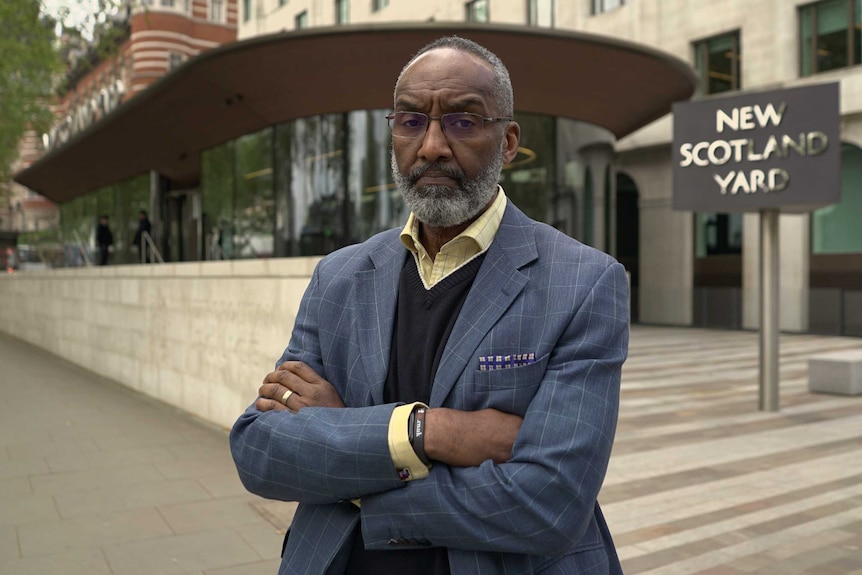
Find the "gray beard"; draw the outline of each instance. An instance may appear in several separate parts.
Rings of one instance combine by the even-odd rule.
[[[491,201],[496,195],[503,164],[503,152],[501,147],[493,161],[473,179],[469,179],[459,170],[445,164],[433,163],[418,167],[406,175],[402,175],[398,169],[394,153],[391,154],[391,165],[394,181],[406,204],[418,220],[431,227],[447,228],[457,226],[477,216]],[[417,186],[416,182],[428,170],[440,172],[454,179],[458,185],[454,189],[443,185]]]

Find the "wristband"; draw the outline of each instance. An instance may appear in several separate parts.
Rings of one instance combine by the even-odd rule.
[[[428,476],[430,467],[420,460],[411,443],[409,436],[413,426],[408,425],[411,415],[415,410],[417,406],[426,407],[422,404],[413,403],[399,406],[394,408],[390,420],[388,437],[389,449],[394,466],[400,478],[404,481],[410,481],[424,478]]]
[[[411,445],[417,456],[426,466],[430,466],[430,461],[427,456],[424,449],[425,433],[425,422],[426,408],[422,406],[417,406],[411,413],[409,420],[409,428],[408,435]]]

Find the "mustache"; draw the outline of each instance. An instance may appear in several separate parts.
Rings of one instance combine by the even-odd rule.
[[[452,178],[458,182],[459,186],[463,184],[465,177],[464,173],[460,170],[452,166],[439,163],[440,162],[432,162],[415,168],[409,172],[406,176],[411,185],[415,185],[420,178],[429,171],[443,174],[448,177]]]

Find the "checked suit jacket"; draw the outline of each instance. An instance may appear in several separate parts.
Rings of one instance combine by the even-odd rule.
[[[253,405],[238,419],[231,432],[231,448],[241,479],[248,490],[266,498],[300,502],[286,543],[279,574],[343,574],[358,520],[368,549],[447,547],[452,574],[589,574],[622,573],[597,498],[608,464],[617,421],[621,367],[627,355],[629,318],[627,280],[622,266],[609,256],[529,218],[510,202],[444,349],[433,384],[430,406],[470,410],[492,408],[524,416],[509,462],[462,469],[436,463],[427,478],[403,483],[394,469],[387,442],[389,421],[394,405],[383,403],[400,275],[407,254],[396,228],[329,255],[318,264],[299,308],[291,339],[280,361],[302,360],[337,388],[347,408],[304,408],[294,415],[287,411],[258,412]],[[535,353],[534,363],[498,370],[479,370],[479,357]],[[361,510],[349,501],[361,496]]]

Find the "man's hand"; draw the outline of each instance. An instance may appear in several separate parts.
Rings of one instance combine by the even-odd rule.
[[[497,463],[508,461],[511,457],[514,442],[523,421],[521,417],[492,409],[486,409],[473,412],[444,408],[436,408],[427,410],[425,418],[424,452],[430,459],[442,462],[452,466],[469,467],[477,466],[490,458]]]
[[[327,381],[321,377],[311,368],[302,362],[294,361],[287,361],[280,365],[276,371],[268,374],[259,389],[259,397],[255,403],[255,407],[260,411],[281,410],[287,409],[294,413],[305,407],[327,407],[344,408],[344,404],[335,388]]]

